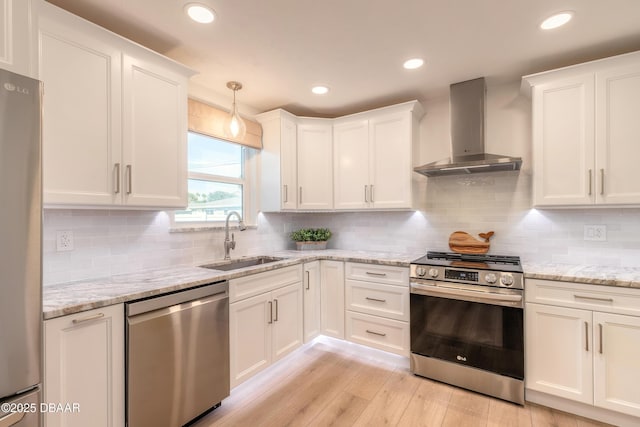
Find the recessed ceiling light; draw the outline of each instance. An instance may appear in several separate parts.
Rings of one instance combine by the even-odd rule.
[[[546,30],[554,29],[566,24],[572,19],[573,12],[569,11],[565,11],[553,15],[544,20],[540,25],[540,28]]]
[[[415,69],[419,68],[424,64],[424,60],[419,58],[413,58],[404,62],[403,67],[406,69]]]
[[[314,94],[321,95],[327,94],[329,92],[329,88],[327,86],[317,85],[319,86],[314,86],[311,90]]]
[[[214,21],[215,17],[214,11],[209,7],[199,3],[188,3],[185,7],[185,11],[190,18],[196,22],[201,23],[210,23]]]

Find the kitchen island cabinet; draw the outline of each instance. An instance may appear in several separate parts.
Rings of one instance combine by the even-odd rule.
[[[106,30],[41,0],[37,2],[38,78],[44,82],[43,121],[43,196],[45,205],[169,208],[179,208],[187,205],[186,152],[187,124],[187,83],[193,72],[185,67],[118,36]]]
[[[531,85],[533,108],[533,188],[534,206],[640,205],[640,182],[635,176],[636,160],[640,155],[640,125],[635,114],[640,108],[640,52],[622,55],[524,77],[525,85]]]
[[[543,404],[549,404],[544,395],[555,396],[635,417],[640,417],[640,396],[637,392],[637,386],[640,382],[640,349],[637,344],[640,340],[640,290],[534,279],[528,279],[525,286],[526,298],[525,316],[526,356],[526,389],[545,394],[527,393],[527,400]],[[583,415],[594,417],[594,413]],[[622,418],[624,424],[630,420]],[[557,407],[565,410],[576,409]]]
[[[82,427],[86,426],[107,427],[123,427],[125,423],[124,407],[125,403],[124,332],[124,308],[123,303],[44,321],[44,402],[50,404],[70,405],[71,411],[47,411],[44,415],[45,427]]]

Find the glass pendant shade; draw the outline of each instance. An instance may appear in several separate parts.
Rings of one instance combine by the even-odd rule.
[[[235,98],[236,91],[241,89],[242,85],[237,82],[229,82],[226,86],[234,91],[234,98],[231,110],[229,114],[225,119],[223,125],[224,134],[229,138],[237,140],[242,140],[246,134],[246,125],[244,121],[239,115]]]

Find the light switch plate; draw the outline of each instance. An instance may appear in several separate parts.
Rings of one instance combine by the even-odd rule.
[[[584,225],[584,241],[607,241],[606,232],[606,225]]]

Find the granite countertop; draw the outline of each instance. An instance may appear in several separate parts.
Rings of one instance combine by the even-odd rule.
[[[525,273],[525,278],[540,279],[584,283],[598,285],[613,286],[635,288],[640,288],[640,268],[626,267],[615,267],[584,265],[558,264],[552,263],[526,263],[522,266]]]
[[[116,275],[111,277],[94,279],[44,286],[43,291],[43,314],[45,320],[65,315],[72,314],[97,308],[190,288],[204,284],[246,276],[315,260],[325,259],[408,267],[411,260],[416,258],[420,255],[400,254],[377,252],[338,250],[324,250],[320,251],[279,251],[268,255],[285,258],[280,261],[228,271],[223,271],[199,267],[172,267],[130,274]],[[257,258],[249,256],[241,259]],[[211,264],[222,261],[214,260]]]

